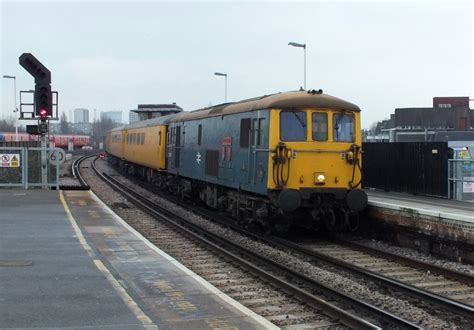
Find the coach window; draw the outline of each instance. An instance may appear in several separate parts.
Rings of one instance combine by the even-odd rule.
[[[250,118],[244,118],[246,119],[241,119],[240,132],[240,147],[243,148],[249,148],[250,138],[251,122]]]
[[[200,123],[198,126],[198,142],[197,142],[200,147],[202,140],[202,126]]]
[[[158,145],[161,146],[162,136],[162,131],[159,131],[158,134]]]
[[[354,142],[355,135],[354,128],[354,116],[350,114],[338,113],[333,115],[333,137],[334,141],[339,142]]]
[[[282,111],[280,114],[280,139],[283,141],[306,141],[306,130],[307,126],[306,121],[306,112],[300,111]]]
[[[316,141],[327,141],[328,137],[328,120],[327,113],[317,112],[316,112],[312,114],[312,139]]]

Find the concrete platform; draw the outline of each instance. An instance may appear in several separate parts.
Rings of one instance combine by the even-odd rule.
[[[447,241],[460,242],[468,244],[474,244],[474,203],[464,202],[432,197],[418,196],[398,193],[378,191],[366,190],[369,200],[367,211],[367,215],[374,221],[383,221],[389,224],[407,228],[430,236],[444,239]]]
[[[33,190],[0,190],[0,328],[74,328],[113,329],[202,329],[225,328],[259,329],[276,327],[227,296],[147,241],[119,218],[89,191],[74,191],[62,192]]]

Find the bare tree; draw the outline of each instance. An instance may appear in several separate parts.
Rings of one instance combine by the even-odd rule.
[[[60,130],[61,134],[68,134],[70,130],[69,129],[69,124],[67,121],[67,117],[65,112],[62,112],[60,119]]]
[[[13,117],[8,117],[5,119],[0,119],[0,131],[5,132],[15,132],[15,118]]]
[[[122,125],[122,124],[114,122],[113,120],[107,117],[103,117],[93,123],[92,128],[92,139],[94,142],[97,146],[100,142],[104,142],[107,131],[118,126]]]

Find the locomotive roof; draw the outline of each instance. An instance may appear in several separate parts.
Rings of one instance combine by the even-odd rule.
[[[154,126],[165,125],[169,124],[176,114],[170,114],[172,115],[167,115],[150,119],[141,121],[138,121],[128,125],[123,125],[109,130],[109,132],[116,132],[124,130],[122,129],[127,129],[140,128]]]
[[[179,113],[170,121],[173,122],[191,120],[215,116],[219,116],[245,112],[264,109],[313,108],[327,108],[340,110],[355,111],[359,112],[360,108],[354,104],[327,94],[323,94],[322,90],[316,91],[294,91],[278,93],[254,98],[231,103],[226,103],[211,107],[201,109],[190,112],[185,112]]]
[[[327,94],[323,94],[322,90],[316,91],[297,91],[283,92],[249,99],[236,102],[226,103],[189,112],[182,112],[133,123],[132,124],[116,128],[112,131],[117,130],[162,125],[166,125],[172,122],[186,121],[215,116],[220,116],[257,110],[270,109],[283,109],[312,108],[322,108],[351,111],[360,111],[359,107],[351,103]]]

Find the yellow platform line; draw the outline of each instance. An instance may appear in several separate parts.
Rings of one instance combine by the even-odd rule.
[[[124,302],[132,312],[135,316],[143,325],[147,329],[159,329],[152,321],[143,311],[133,299],[126,291],[123,287],[115,278],[112,274],[102,262],[102,261],[94,258],[94,263],[97,268],[101,271],[109,282],[113,287]],[[63,206],[67,215],[69,221],[82,247],[87,251],[90,256],[95,257],[94,253],[92,249],[85,239],[65,200],[64,196],[63,191],[60,191],[60,199]]]

